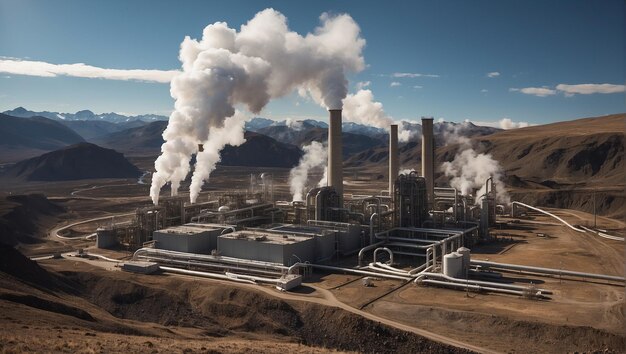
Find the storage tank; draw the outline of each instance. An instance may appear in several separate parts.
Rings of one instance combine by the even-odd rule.
[[[96,247],[102,249],[106,249],[115,247],[118,243],[117,234],[112,230],[104,228],[98,228],[96,232]]]
[[[470,249],[469,249],[465,247],[460,247],[457,251],[457,253],[461,254],[463,258],[463,267],[462,272],[463,278],[465,274],[466,274],[470,267]]]
[[[443,274],[450,277],[459,278],[463,278],[463,257],[461,254],[454,252],[444,255],[443,260]]]

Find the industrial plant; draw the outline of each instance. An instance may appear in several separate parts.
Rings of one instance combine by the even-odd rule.
[[[455,188],[435,185],[435,171],[433,118],[422,118],[421,157],[421,171],[399,174],[398,125],[389,126],[389,156],[388,189],[374,195],[360,195],[344,193],[342,150],[342,110],[330,110],[328,137],[327,186],[311,188],[302,201],[275,200],[273,176],[268,173],[250,175],[250,185],[236,192],[222,191],[208,193],[208,199],[191,204],[179,196],[165,198],[157,205],[138,209],[132,221],[102,225],[97,231],[97,248],[125,247],[135,252],[131,260],[124,262],[123,269],[141,273],[164,272],[258,284],[270,284],[285,292],[298,287],[314,272],[352,274],[363,278],[363,285],[369,285],[377,279],[392,279],[423,286],[522,296],[529,299],[549,299],[553,291],[525,283],[499,282],[503,272],[529,273],[536,277],[555,275],[623,283],[624,277],[474,260],[471,253],[473,247],[494,242],[489,232],[496,227],[498,216],[516,217],[529,209],[555,218],[567,227],[584,232],[552,214],[522,203],[498,204],[498,192],[492,177],[486,179],[480,195],[475,192],[464,196]]]

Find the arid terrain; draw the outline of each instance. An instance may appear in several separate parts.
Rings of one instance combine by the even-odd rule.
[[[304,285],[293,292],[282,293],[270,287],[194,278],[169,274],[135,275],[119,271],[114,263],[70,257],[67,253],[82,248],[117,259],[130,259],[131,252],[94,250],[94,242],[82,238],[108,222],[122,220],[139,207],[148,205],[149,174],[139,178],[84,179],[64,181],[43,181],[6,178],[1,187],[0,228],[3,246],[0,261],[0,351],[7,352],[295,352],[461,352],[465,351],[527,353],[626,351],[624,285],[618,283],[528,274],[504,273],[507,281],[550,289],[555,293],[549,299],[532,300],[510,295],[489,294],[442,289],[391,280],[374,280],[374,287],[363,287],[360,276],[317,272],[304,279]],[[472,138],[479,151],[491,153],[504,167],[508,191],[513,199],[547,208],[574,225],[592,226],[594,222],[589,196],[597,192],[597,227],[613,235],[625,236],[624,191],[623,133],[619,133],[624,115],[563,123],[552,129],[525,128]],[[624,243],[576,232],[539,213],[529,212],[525,218],[498,217],[494,242],[472,249],[473,259],[624,276]],[[288,167],[219,166],[199,199],[203,202],[213,190],[247,189],[250,173],[272,173],[277,200],[289,200]],[[345,170],[345,193],[375,194],[387,187],[384,157],[380,160],[355,162],[360,156],[354,155]],[[141,171],[151,171],[155,155],[144,151],[126,154],[126,158]],[[413,145],[404,146],[401,161],[410,161],[409,166],[419,166],[419,150]],[[456,146],[450,144],[436,150],[440,162],[452,159]],[[63,252],[63,259],[29,259]],[[342,265],[356,265],[355,257],[342,260]],[[385,147],[371,152],[386,156]],[[439,175],[437,183],[444,183],[446,177]]]
[[[0,298],[3,326],[0,342],[4,351],[90,351],[293,352],[340,351],[379,352],[450,352],[458,349],[399,329],[403,326],[425,331],[479,351],[516,352],[551,352],[609,350],[619,352],[626,348],[624,332],[624,285],[530,276],[508,275],[521,283],[533,281],[556,292],[550,300],[531,300],[505,295],[471,293],[419,286],[388,280],[376,282],[373,288],[364,288],[356,275],[314,273],[295,294],[281,293],[271,288],[170,275],[141,276],[118,271],[111,263],[72,258],[43,260],[36,264],[7,247],[3,250]],[[85,180],[75,182],[33,183],[12,187],[17,193],[45,192],[49,199],[33,196],[26,198],[9,197],[2,210],[13,212],[9,216],[11,231],[30,225],[29,239],[18,239],[18,250],[30,257],[93,247],[93,242],[58,238],[48,234],[59,226],[77,221],[127,213],[148,202],[147,187],[132,180]],[[501,218],[496,232],[498,242],[473,250],[474,258],[618,275],[624,275],[623,243],[577,234],[543,216],[531,214],[527,221],[511,223],[509,219]],[[216,188],[227,188],[246,183],[248,168],[223,167],[216,172],[211,184]],[[384,179],[373,183],[347,178],[347,193],[384,188]],[[592,216],[586,213],[562,210],[557,213],[574,224],[591,224]],[[600,216],[597,226],[624,235],[624,222]],[[87,235],[106,219],[70,228],[67,236]],[[97,251],[111,257],[126,258],[131,255],[123,251]],[[273,169],[278,181],[287,176],[288,170]],[[392,325],[381,324],[378,319],[392,320]],[[371,319],[363,318],[360,313],[376,316]]]

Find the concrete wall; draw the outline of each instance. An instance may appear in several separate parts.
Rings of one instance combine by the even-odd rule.
[[[314,262],[314,239],[305,239],[301,242],[284,244],[250,240],[251,239],[239,239],[224,237],[218,237],[217,241],[220,254],[224,256],[277,263],[285,265],[290,265],[298,261],[291,255],[295,255],[302,261]]]
[[[118,245],[119,241],[118,242],[117,236],[115,232],[111,230],[98,230],[96,238],[96,247],[103,249],[112,248]]]
[[[194,234],[172,233],[157,231],[153,232],[153,238],[156,242],[155,248],[182,252],[197,253],[202,253],[209,254],[212,250],[217,249],[217,237],[221,234],[221,229],[215,229],[211,230],[208,230]]]
[[[352,253],[358,250],[362,247],[361,242],[361,227],[357,225],[350,225],[346,232],[341,232],[339,235],[339,253],[343,254],[347,254]]]
[[[314,251],[315,255],[315,261],[319,261],[329,259],[335,256],[335,249],[337,233],[335,232],[328,232],[328,235],[318,235],[314,237],[315,241],[315,247]]]

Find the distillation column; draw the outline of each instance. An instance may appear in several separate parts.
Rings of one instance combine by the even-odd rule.
[[[328,110],[330,114],[328,136],[328,186],[334,187],[342,202],[343,199],[343,173],[342,169],[343,165],[342,152],[342,111],[337,109]]]
[[[390,126],[389,141],[389,185],[388,187],[389,195],[393,195],[394,191],[394,184],[398,176],[398,164],[399,160],[398,149],[398,125],[394,124]]]
[[[426,180],[428,204],[429,210],[432,210],[434,206],[434,148],[433,125],[433,117],[422,117],[422,175]]]

